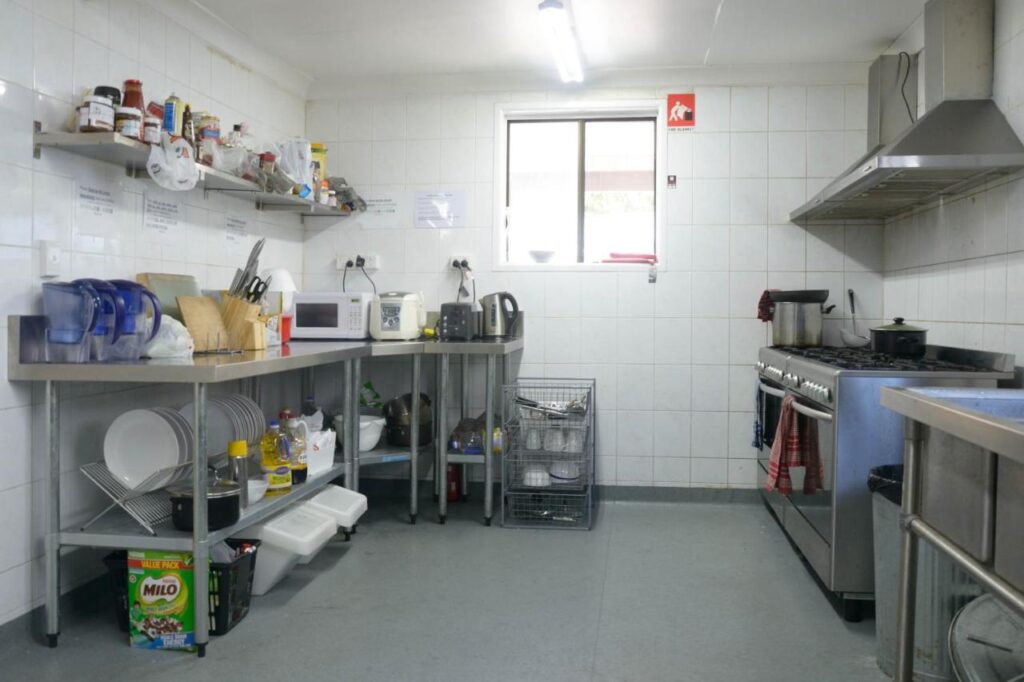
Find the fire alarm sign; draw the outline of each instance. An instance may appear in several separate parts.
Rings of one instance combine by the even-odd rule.
[[[687,128],[694,127],[695,123],[695,93],[683,93],[681,94],[669,94],[667,98],[668,115],[667,124],[668,128]]]

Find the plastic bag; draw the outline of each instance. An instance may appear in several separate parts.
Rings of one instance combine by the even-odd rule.
[[[277,168],[295,185],[301,186],[303,194],[313,191],[313,173],[311,145],[309,141],[300,137],[295,139],[279,142],[280,154],[277,161]]]
[[[162,188],[173,191],[188,191],[195,187],[199,179],[199,171],[196,165],[192,148],[184,138],[178,137],[172,138],[165,132],[161,132],[161,144],[152,146],[147,164],[147,170],[154,181]]]
[[[165,315],[161,319],[161,324],[157,334],[144,348],[142,355],[146,357],[158,358],[192,357],[195,347],[194,340],[189,332],[182,323],[175,319]],[[147,324],[152,325],[152,317]]]
[[[903,464],[897,465],[885,465],[872,468],[869,475],[868,486],[871,492],[880,494],[894,504],[901,505],[902,501],[902,496],[904,469]]]

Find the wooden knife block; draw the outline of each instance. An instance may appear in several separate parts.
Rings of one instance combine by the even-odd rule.
[[[259,319],[260,305],[252,303],[231,295],[223,294],[222,299],[221,314],[229,337],[243,350],[263,350],[267,348],[265,323]]]

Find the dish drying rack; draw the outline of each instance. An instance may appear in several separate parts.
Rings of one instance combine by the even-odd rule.
[[[595,405],[596,382],[591,379],[525,379],[503,386],[504,410],[503,430],[505,441],[502,468],[502,527],[523,528],[527,527],[589,529],[593,526],[593,492],[596,448]]]
[[[171,515],[170,494],[164,489],[149,490],[153,483],[167,477],[178,480],[189,479],[192,474],[192,463],[190,462],[159,470],[144,479],[137,489],[127,488],[114,476],[103,462],[94,462],[80,467],[80,471],[112,500],[110,504],[82,526],[81,531],[86,529],[115,508],[120,508],[152,535],[156,535],[155,527],[167,521]]]

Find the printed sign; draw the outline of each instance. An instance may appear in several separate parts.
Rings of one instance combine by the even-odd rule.
[[[404,193],[391,190],[380,190],[376,192],[365,194],[363,197],[367,205],[366,211],[359,216],[358,220],[365,228],[396,228],[407,226],[407,200],[404,200]]]
[[[248,231],[248,221],[244,218],[230,214],[225,214],[225,240],[229,248],[241,246],[246,247]]]
[[[181,210],[181,205],[177,202],[165,199],[158,195],[156,196],[147,194],[145,198],[143,227],[151,232],[160,243],[168,243],[167,239],[177,232]]]
[[[76,250],[99,253],[103,251],[106,235],[116,234],[115,230],[119,216],[118,206],[119,194],[116,189],[110,186],[94,186],[78,184],[74,235],[74,246]]]
[[[465,226],[466,216],[466,192],[461,190],[451,191],[416,192],[414,200],[414,227],[419,228],[432,228],[461,227]]]
[[[669,94],[667,98],[667,105],[668,111],[667,128],[694,128],[696,118],[695,105],[695,93],[683,93],[681,94]]]

